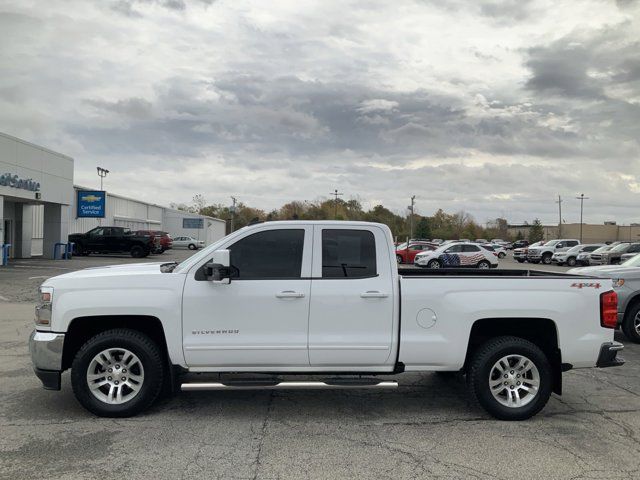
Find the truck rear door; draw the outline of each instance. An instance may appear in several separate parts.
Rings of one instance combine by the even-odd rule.
[[[309,323],[309,357],[311,366],[369,366],[384,365],[395,360],[391,357],[394,327],[394,292],[391,259],[391,246],[387,245],[387,238],[381,229],[374,227],[355,228],[351,226],[315,225],[314,231],[313,266]]]

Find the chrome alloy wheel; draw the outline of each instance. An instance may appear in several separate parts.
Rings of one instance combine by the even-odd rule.
[[[510,408],[517,408],[522,407],[530,403],[537,395],[540,385],[540,375],[536,366],[530,359],[522,355],[514,354],[505,356],[497,361],[492,368],[489,374],[489,384],[492,395],[500,404]]]
[[[129,350],[122,348],[109,348],[97,354],[91,361],[87,370],[86,380],[91,392],[96,398],[104,403],[118,405],[129,401],[137,395],[142,387],[144,380],[144,368],[139,358]]]
[[[634,327],[634,328],[637,334],[640,335],[640,311],[635,315],[633,323]]]

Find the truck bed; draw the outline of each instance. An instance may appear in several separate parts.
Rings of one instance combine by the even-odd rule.
[[[405,278],[418,277],[437,277],[442,276],[483,277],[562,277],[579,278],[578,276],[560,272],[554,272],[524,269],[492,269],[464,268],[442,268],[438,269],[420,268],[398,268],[398,274]]]

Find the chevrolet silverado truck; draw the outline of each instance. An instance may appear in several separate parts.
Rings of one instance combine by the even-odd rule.
[[[74,254],[86,256],[92,253],[128,253],[135,258],[142,258],[147,256],[158,249],[160,244],[160,239],[151,235],[143,234],[134,234],[128,228],[107,226],[99,226],[85,233],[76,233],[68,236],[69,242],[73,242]]]
[[[51,278],[42,283],[30,348],[34,369],[45,389],[61,390],[61,372],[70,369],[71,388],[80,404],[95,415],[111,417],[131,416],[150,407],[162,392],[178,390],[395,388],[403,372],[464,373],[471,399],[499,420],[523,420],[543,409],[552,392],[562,393],[562,372],[575,368],[610,367],[624,363],[616,354],[624,347],[612,338],[617,322],[617,297],[610,280],[526,270],[414,269],[398,270],[391,231],[385,225],[365,222],[293,221],[256,224],[236,231],[180,263],[145,263],[85,269]]]

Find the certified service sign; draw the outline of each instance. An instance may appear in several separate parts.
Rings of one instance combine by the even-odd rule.
[[[105,216],[106,193],[103,191],[91,191],[79,190],[77,193],[77,217],[80,218],[85,217],[104,218]]]

